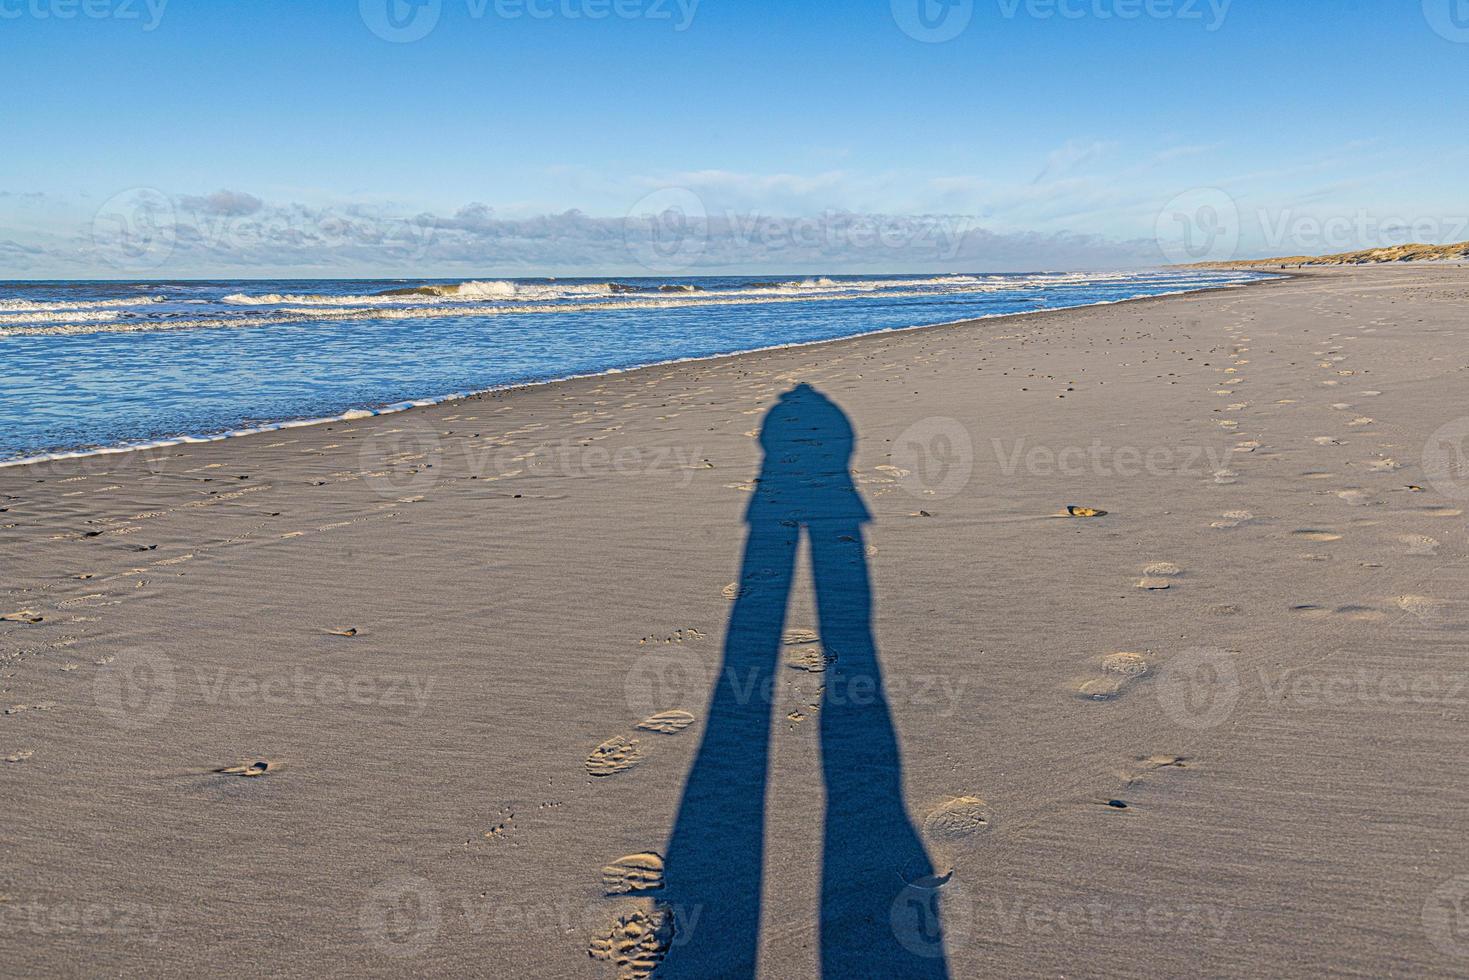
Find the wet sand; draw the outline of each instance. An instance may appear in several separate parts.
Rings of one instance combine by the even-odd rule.
[[[1453,974],[1469,970],[1469,791],[1459,764],[1469,711],[1469,470],[1459,457],[1469,437],[1469,267],[1322,269],[1239,289],[873,336],[506,391],[382,417],[121,455],[0,469],[0,957],[5,975],[252,973],[552,977],[689,976],[698,949],[719,951],[729,972],[798,978],[863,954],[932,975]],[[684,798],[695,760],[713,761],[712,802]],[[817,609],[812,578],[840,583],[826,594],[861,607]],[[790,565],[745,551],[758,531]],[[832,633],[869,617],[872,643]],[[750,642],[727,630],[733,613],[751,617]],[[728,763],[732,743],[766,768]]]

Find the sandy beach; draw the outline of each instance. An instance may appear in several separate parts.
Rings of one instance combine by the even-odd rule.
[[[235,970],[282,975],[550,977],[733,976],[1019,976],[1458,975],[1469,971],[1469,794],[1459,760],[1469,706],[1467,534],[1469,267],[1409,265],[1305,270],[1247,287],[885,334],[514,389],[401,413],[200,444],[0,469],[0,974],[189,976]]]

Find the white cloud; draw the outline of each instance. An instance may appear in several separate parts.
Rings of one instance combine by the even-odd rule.
[[[1043,169],[1033,180],[1032,184],[1041,184],[1071,175],[1106,156],[1109,152],[1116,148],[1117,144],[1111,142],[1095,141],[1088,142],[1068,141],[1064,146],[1048,154]]]

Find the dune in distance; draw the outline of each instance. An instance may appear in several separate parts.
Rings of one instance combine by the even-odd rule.
[[[1250,268],[1255,267],[1364,265],[1412,262],[1447,262],[1469,260],[1469,241],[1452,244],[1430,244],[1414,243],[1314,256],[1301,255],[1259,259],[1193,263],[1183,266],[1190,268]]]

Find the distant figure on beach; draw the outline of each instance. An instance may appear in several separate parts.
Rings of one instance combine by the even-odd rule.
[[[810,549],[820,645],[827,660],[819,725],[826,798],[820,905],[821,972],[824,977],[947,978],[933,867],[904,806],[900,753],[885,696],[872,629],[872,599],[862,527],[871,518],[848,472],[856,437],[839,406],[805,383],[785,393],[764,419],[760,437],[764,463],[746,515],[749,529],[738,587],[703,740],[689,775],[667,852],[667,895],[673,907],[698,913],[676,933],[661,975],[685,977],[754,977],[758,958],[766,785],[772,708],[787,608],[802,531]],[[914,929],[895,929],[894,916],[919,920]]]

